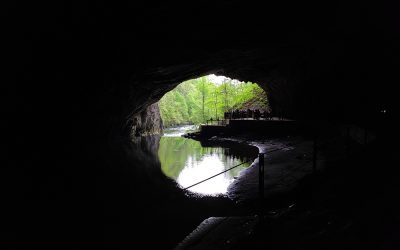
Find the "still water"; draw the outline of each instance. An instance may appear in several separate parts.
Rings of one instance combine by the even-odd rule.
[[[230,168],[243,162],[249,161],[249,162],[215,177],[191,188],[189,190],[193,192],[208,195],[216,195],[226,193],[228,187],[241,170],[249,166],[258,153],[257,149],[253,147],[231,143],[222,146],[206,145],[202,144],[198,141],[182,137],[180,136],[187,132],[194,130],[195,126],[181,126],[164,130],[164,137],[161,137],[158,153],[163,173],[173,179],[183,188],[187,187]]]

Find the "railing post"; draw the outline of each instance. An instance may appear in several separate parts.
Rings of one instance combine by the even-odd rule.
[[[364,128],[364,146],[366,146],[368,142],[368,133],[367,129]]]
[[[318,136],[314,135],[313,142],[313,173],[316,173],[316,169],[317,153],[317,137]]]
[[[345,143],[345,155],[347,160],[349,157],[349,153],[350,155],[349,150],[350,152],[349,146],[350,148],[350,127],[348,124],[346,127]]]
[[[259,153],[259,193],[260,199],[263,199],[264,197],[264,153]]]

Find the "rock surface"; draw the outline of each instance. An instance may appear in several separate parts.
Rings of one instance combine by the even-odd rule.
[[[146,136],[153,135],[162,134],[163,130],[163,125],[158,104],[159,103],[154,103],[146,108],[145,110],[136,115],[131,118],[132,124],[131,137],[133,138],[141,136]]]

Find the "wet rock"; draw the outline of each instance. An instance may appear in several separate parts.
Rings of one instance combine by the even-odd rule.
[[[132,123],[131,134],[132,138],[143,136],[162,134],[163,130],[163,125],[158,104],[159,103],[155,103],[147,107],[144,111],[143,111],[131,118]]]

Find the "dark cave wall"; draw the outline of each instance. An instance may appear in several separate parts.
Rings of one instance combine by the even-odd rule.
[[[64,184],[60,182],[58,189],[72,185],[70,179],[79,180],[76,184],[85,186],[84,179],[74,175],[75,171],[80,171],[88,176],[97,163],[105,169],[117,168],[108,157],[109,153],[138,132],[144,136],[143,128],[157,133],[160,128],[157,119],[141,119],[144,111],[182,81],[212,73],[258,83],[266,90],[273,109],[282,111],[286,117],[302,120],[325,119],[379,129],[390,124],[383,120],[381,109],[389,110],[386,116],[390,121],[395,109],[396,92],[393,88],[398,81],[399,35],[396,19],[388,6],[363,6],[337,3],[333,6],[309,6],[300,2],[289,8],[284,4],[263,4],[237,1],[205,1],[193,7],[170,3],[158,5],[141,6],[133,4],[126,6],[96,4],[71,7],[55,4],[50,13],[34,6],[18,8],[11,6],[6,16],[6,23],[13,23],[17,28],[9,26],[4,31],[6,35],[5,72],[4,87],[5,98],[1,98],[4,117],[7,122],[3,124],[10,164],[27,172],[23,186],[40,186],[44,183],[55,183],[46,177],[47,170],[62,178],[69,175]],[[205,14],[219,18],[199,18]]]
[[[273,109],[280,111],[290,118],[310,120],[317,119],[328,119],[359,123],[363,126],[376,126],[371,122],[381,117],[379,111],[383,108],[390,110],[393,105],[392,83],[398,78],[394,73],[396,65],[398,35],[391,19],[390,8],[384,6],[361,6],[349,4],[320,5],[273,3],[268,4],[223,1],[219,2],[203,1],[194,7],[171,3],[152,5],[105,6],[101,4],[69,9],[62,6],[53,6],[65,14],[57,16],[56,22],[48,22],[46,18],[34,18],[28,23],[29,11],[20,11],[26,18],[12,20],[21,25],[21,31],[13,30],[13,38],[17,41],[9,46],[16,49],[10,56],[19,69],[15,74],[22,83],[14,93],[27,103],[33,103],[32,109],[43,111],[42,119],[46,119],[49,102],[54,104],[54,111],[48,111],[54,116],[62,112],[71,113],[73,120],[83,119],[74,129],[89,124],[90,134],[105,136],[112,140],[117,137],[126,137],[131,134],[133,118],[182,81],[211,73],[257,82],[267,91]],[[205,14],[219,18],[202,18]],[[28,117],[33,113],[24,107]],[[45,97],[35,98],[27,93]],[[53,90],[58,94],[45,95]]]
[[[68,6],[54,4],[52,13],[31,5],[20,9],[10,5],[6,23],[15,23],[16,29],[9,27],[8,53],[11,81],[19,83],[8,87],[12,109],[23,111],[20,116],[35,119],[34,111],[39,120],[53,116],[54,123],[65,119],[54,120],[58,115],[64,112],[66,119],[81,120],[73,129],[79,129],[91,123],[88,128],[97,130],[94,134],[111,137],[126,136],[131,133],[133,118],[182,81],[211,73],[222,74],[230,77],[257,82],[267,91],[273,108],[280,110],[288,117],[298,119],[331,119],[367,124],[380,116],[379,111],[384,108],[390,110],[393,105],[392,83],[399,79],[394,72],[397,67],[398,47],[398,26],[390,5],[366,6],[338,2],[333,5],[299,3],[288,5],[284,3],[249,3],[238,1],[205,1],[192,7],[176,3],[123,5],[99,3],[95,5]],[[202,18],[205,14],[213,18]]]
[[[149,164],[144,159],[149,156],[140,152],[130,139],[131,133],[144,135],[146,130],[158,132],[162,126],[156,118],[141,117],[148,111],[154,115],[151,105],[182,81],[211,73],[220,74],[246,81],[258,82],[267,92],[273,108],[282,110],[287,117],[303,120],[328,119],[356,124],[360,127],[385,128],[388,134],[396,127],[391,123],[396,105],[397,93],[394,86],[398,83],[399,34],[397,13],[392,5],[364,6],[336,3],[331,6],[276,3],[263,3],[244,1],[203,1],[188,5],[167,2],[157,5],[150,1],[147,5],[98,2],[94,5],[82,1],[78,7],[55,1],[49,6],[10,4],[3,9],[4,62],[1,89],[2,139],[5,148],[1,172],[2,197],[9,220],[4,225],[9,241],[26,247],[64,244],[74,246],[80,241],[87,242],[91,248],[104,233],[103,228],[120,228],[125,233],[118,236],[130,242],[135,230],[135,217],[139,217],[143,207],[138,206],[135,195],[157,197],[157,189],[147,190],[134,180],[141,180],[141,169]],[[387,120],[382,120],[381,108],[388,109]]]
[[[376,89],[372,79],[379,78],[382,73],[375,71],[367,54],[363,54],[363,47],[356,42],[345,44],[341,41],[336,43],[321,40],[319,44],[304,44],[300,47],[282,49],[278,47],[245,50],[234,49],[208,54],[206,58],[199,56],[196,50],[189,51],[197,60],[191,59],[186,63],[171,65],[164,68],[158,67],[142,74],[135,74],[135,78],[131,80],[130,90],[133,97],[126,109],[127,114],[160,98],[166,92],[185,80],[211,73],[219,74],[245,81],[251,81],[259,83],[266,91],[273,110],[282,112],[286,117],[301,120],[314,120],[323,119],[339,121],[346,123],[357,123],[362,126],[375,127],[374,121],[381,118],[381,110],[392,106],[390,97],[392,94],[387,91],[386,87]],[[394,80],[384,80],[394,73],[389,72],[378,80],[384,87]],[[154,86],[154,90],[149,91],[150,86]],[[176,56],[180,53],[176,51]]]

